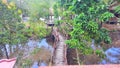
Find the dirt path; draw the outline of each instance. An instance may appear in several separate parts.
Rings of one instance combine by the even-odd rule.
[[[56,32],[57,32],[57,33],[59,40],[58,42],[57,40],[55,53],[53,61],[55,66],[61,65],[65,65],[66,63],[66,48],[65,50],[66,46],[64,37],[60,34],[61,33],[57,31],[57,28],[52,29]]]

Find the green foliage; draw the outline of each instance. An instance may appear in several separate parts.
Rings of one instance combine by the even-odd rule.
[[[29,38],[32,37],[33,33],[33,29],[25,29],[24,34],[27,35],[25,36]]]
[[[13,44],[17,44],[21,42],[21,43],[24,42],[25,42],[26,38],[22,33],[23,28],[24,30],[24,26],[21,22],[20,24],[21,18],[19,16],[20,13],[17,11],[19,10],[14,3],[9,3],[8,5],[2,4],[0,1],[0,14],[1,12],[0,19],[1,17],[0,24],[0,38],[1,36],[0,43],[2,44],[6,44],[7,43],[11,45]]]
[[[32,51],[31,55],[32,53],[33,55],[38,53],[40,50],[40,48],[36,48]]]
[[[114,0],[103,0],[103,1],[106,5],[110,5],[113,1]]]
[[[29,67],[33,64],[32,63],[31,59],[25,59],[22,63],[22,67],[24,68]]]
[[[43,26],[43,22],[39,22],[35,23],[37,22],[33,23],[30,23],[30,28],[26,28],[28,27],[23,23],[19,22],[21,21],[20,15],[19,17],[20,13],[21,12],[17,12],[20,11],[13,2],[11,2],[7,5],[1,3],[3,2],[0,2],[0,14],[1,12],[0,19],[1,17],[0,24],[0,38],[1,36],[0,42],[1,44],[5,44],[7,43],[12,45],[15,44],[21,43],[25,43],[27,39],[28,38],[32,36],[33,36],[33,33],[37,38],[41,38],[44,37],[50,33],[43,27],[45,27],[45,23]]]
[[[90,47],[85,45],[87,44],[83,43],[86,41],[81,42],[75,39],[69,39],[71,40],[67,40],[66,43],[71,46],[68,47],[73,48],[78,48],[81,54],[88,55],[88,54],[92,54],[93,53],[93,49]]]
[[[34,19],[39,20],[40,17],[43,17],[48,15],[49,13],[49,11],[50,5],[48,0],[41,1],[39,0],[33,0],[35,1],[31,0],[32,1],[25,1],[28,2],[28,5],[26,5],[30,7],[28,11],[29,15],[30,16],[32,20],[36,20]],[[46,4],[47,4],[47,5],[46,6]]]
[[[58,5],[56,3],[53,7],[54,11],[54,15],[56,19],[58,16],[58,8],[57,10]]]
[[[26,0],[9,0],[15,2],[20,9],[22,9],[23,14],[28,15],[30,17],[31,21],[35,21],[39,20],[40,17],[44,17],[48,16],[50,11],[49,10],[52,6],[53,8],[53,5],[55,1],[56,0],[28,0],[30,1]]]
[[[108,7],[114,4],[119,3],[120,3],[120,0],[103,0],[103,1],[107,6],[108,4]],[[117,6],[113,6],[115,13],[120,13],[120,5],[115,5]]]
[[[104,12],[106,13],[103,13],[100,17],[101,22],[103,22],[107,21],[112,17],[115,15],[109,12]]]
[[[101,58],[105,58],[105,55],[102,50],[96,50],[95,53],[97,55]]]
[[[90,1],[84,0],[79,0],[81,1],[75,0],[67,0],[66,2],[65,0],[63,4],[63,1],[60,2],[62,6],[60,7],[64,8],[64,13],[63,11],[62,15],[64,19],[62,21],[70,25],[72,25],[73,29],[73,30],[69,32],[69,33],[71,37],[71,39],[66,41],[67,44],[71,46],[69,47],[76,48],[77,48],[82,51],[83,54],[89,54],[94,53],[91,51],[93,51],[86,43],[89,41],[91,41],[91,39],[95,39],[96,42],[99,43],[103,41],[106,43],[110,43],[111,41],[111,40],[108,34],[108,31],[105,30],[101,28],[99,28],[100,24],[100,22],[104,22],[110,20],[108,19],[114,16],[112,13],[108,12],[107,8],[107,4],[105,4],[105,2],[98,0],[88,0]],[[74,16],[72,20],[71,16]],[[67,27],[66,25],[65,27]]]
[[[48,35],[49,35],[50,31],[49,29],[48,32],[46,27],[45,29],[46,25],[44,22],[38,21],[36,22],[26,22],[25,26],[26,24],[26,28],[28,24],[29,26],[29,28],[24,29],[24,34],[28,37],[33,37],[34,35],[34,39],[39,39],[44,37]]]
[[[100,43],[102,41],[108,44],[112,42],[110,37],[109,36],[108,31],[105,29],[103,28],[99,30],[98,33],[97,37],[95,38],[97,43]]]
[[[120,13],[120,5],[118,6],[116,6],[115,11],[116,13]]]

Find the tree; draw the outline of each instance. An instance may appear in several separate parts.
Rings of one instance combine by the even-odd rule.
[[[27,37],[24,37],[26,36],[22,33],[24,29],[24,24],[20,23],[21,19],[19,15],[20,15],[19,10],[15,5],[13,2],[7,4],[3,4],[0,0],[0,39],[1,37],[0,42],[1,46],[5,46],[4,47],[6,54],[7,58],[9,58],[8,53],[6,48],[6,44],[9,44],[10,50],[10,52],[12,52],[11,49],[13,45],[24,42],[26,41]]]
[[[106,5],[107,5],[110,12],[114,13],[116,17],[119,17],[120,13],[120,0],[103,0]]]
[[[16,0],[10,0],[16,2],[17,6],[22,9],[24,14],[28,15],[32,20],[39,20],[40,17],[45,17],[49,15],[49,8],[51,8],[53,6],[54,2],[54,0],[33,0],[35,1],[31,0],[27,1],[29,0],[18,0],[20,1]]]
[[[110,36],[109,38],[108,32],[107,30],[102,28],[102,23],[108,21],[109,19],[110,18],[114,16],[114,15],[107,10],[107,6],[103,1],[97,0],[88,0],[90,1],[86,0],[67,0],[65,3],[59,2],[64,5],[63,9],[64,7],[63,17],[64,17],[63,21],[68,24],[72,25],[73,29],[73,30],[69,32],[69,33],[71,37],[71,39],[67,41],[67,43],[70,47],[75,48],[78,53],[77,49],[78,50],[83,54],[85,55],[90,54],[94,53],[93,52],[93,51],[89,45],[87,45],[87,42],[92,41],[90,40],[95,39],[96,43],[98,44],[103,41],[103,42],[108,43],[112,42],[111,41]],[[71,13],[73,13],[74,16],[71,20]],[[66,25],[65,27],[67,27]]]

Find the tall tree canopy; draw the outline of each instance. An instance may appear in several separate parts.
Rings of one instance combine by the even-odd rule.
[[[71,35],[71,39],[66,42],[70,45],[70,47],[81,49],[80,50],[84,53],[82,54],[87,54],[91,53],[90,45],[89,47],[87,44],[87,42],[93,40],[91,39],[95,39],[96,43],[98,43],[102,42],[102,41],[106,43],[110,43],[111,41],[110,36],[109,38],[108,31],[105,29],[101,28],[101,23],[102,23],[109,20],[109,18],[113,17],[114,15],[107,10],[107,5],[101,0],[67,0],[65,1],[59,0],[60,8],[63,8],[64,12],[62,13],[63,21],[68,24],[71,25],[72,25],[73,29],[69,34]],[[65,27],[67,27],[66,25]]]
[[[21,20],[20,15],[21,13],[18,12],[21,11],[17,8],[15,4],[11,2],[12,3],[4,4],[0,1],[0,36],[1,40],[0,38],[0,44],[4,46],[7,44],[11,45],[10,46],[10,50],[12,46],[13,45],[24,42],[26,41],[27,37],[24,37],[26,36],[22,33],[24,30],[24,24],[20,23]],[[7,56],[8,58],[8,55]]]
[[[14,44],[15,45],[16,45],[17,48],[18,44],[22,44],[26,43],[29,38],[34,37],[35,37],[35,39],[41,38],[45,36],[49,33],[44,27],[45,27],[45,23],[44,25],[43,22],[31,23],[32,22],[28,23],[29,22],[25,23],[21,22],[21,20],[20,16],[22,13],[20,9],[16,5],[14,2],[2,3],[4,2],[0,1],[0,39],[1,37],[0,42],[1,46],[4,46],[6,53],[8,59],[8,57],[6,47],[6,46],[4,45],[9,44],[9,49],[10,51],[8,52],[12,52],[12,50],[11,50]],[[29,24],[28,26],[25,24]]]

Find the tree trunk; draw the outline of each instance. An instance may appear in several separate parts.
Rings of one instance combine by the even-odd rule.
[[[9,45],[10,54],[12,54],[12,47],[13,46]]]
[[[80,62],[78,50],[76,47],[76,54],[77,58],[77,62],[80,66]]]
[[[0,52],[0,60],[3,56],[3,52],[1,47]]]
[[[5,52],[7,60],[8,59],[9,59],[8,53],[7,50],[6,45],[3,45],[4,47]]]
[[[99,29],[101,29],[103,24],[102,21],[99,26]]]

